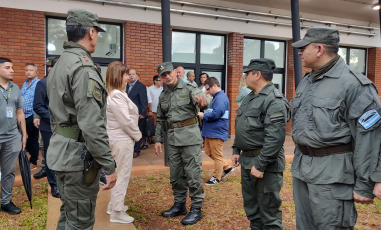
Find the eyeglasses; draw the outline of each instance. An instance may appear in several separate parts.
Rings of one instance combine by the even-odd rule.
[[[210,87],[206,88],[206,91],[209,91],[212,86],[208,86]]]

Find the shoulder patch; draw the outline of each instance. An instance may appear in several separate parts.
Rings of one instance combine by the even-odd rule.
[[[92,95],[96,100],[100,101],[102,97],[102,89],[98,82],[92,79],[90,79],[91,85],[90,91]]]
[[[82,66],[93,66],[95,68],[93,61],[92,62],[91,58],[84,56],[80,56],[80,59],[82,63]]]
[[[285,122],[285,118],[284,114],[280,111],[279,112],[275,112],[270,114],[270,119],[272,123]]]
[[[369,80],[366,76],[356,70],[352,68],[350,68],[350,72],[359,80],[362,85],[374,84],[373,83],[373,82]]]
[[[274,92],[275,96],[279,98],[283,98],[283,94],[280,92],[279,91],[276,87],[274,90]]]
[[[358,120],[358,121],[364,128],[365,129],[369,129],[371,127],[381,119],[381,117],[379,113],[374,109],[370,110],[361,115],[361,116]]]

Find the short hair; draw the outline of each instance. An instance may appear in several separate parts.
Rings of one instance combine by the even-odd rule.
[[[264,79],[268,81],[272,81],[273,77],[273,72],[265,71],[259,71]]]
[[[209,78],[209,75],[206,73],[202,73],[198,75],[200,76],[199,77],[200,79],[202,75],[206,75],[207,78]]]
[[[187,77],[190,77],[192,74],[195,75],[193,71],[188,71],[187,73]]]
[[[119,90],[124,91],[123,87],[122,89],[123,83],[123,75],[127,73],[129,69],[128,69],[127,65],[123,64],[122,62],[116,61],[109,64],[106,73],[106,87],[109,93],[113,90]]]
[[[157,81],[155,80],[159,79],[159,77],[160,76],[156,75],[153,77],[153,81]]]
[[[83,39],[87,34],[91,28],[95,28],[96,27],[77,25],[67,25],[67,24],[72,23],[77,23],[77,20],[74,18],[69,18],[66,20],[66,29],[68,40],[68,41],[75,42],[77,42]]]
[[[33,63],[26,63],[25,65],[25,69],[27,66],[33,66],[37,72],[37,65],[36,65]]]
[[[11,63],[13,62],[9,59],[4,57],[0,57],[0,64],[7,62],[11,62]]]
[[[215,84],[218,86],[216,87],[220,87],[220,85],[218,79],[214,77],[210,77],[206,79],[204,83],[205,86],[206,84],[210,86],[210,87],[214,85]]]
[[[322,44],[325,48],[326,51],[328,55],[333,56],[331,55],[336,55],[338,53],[339,49],[339,45],[337,44]]]

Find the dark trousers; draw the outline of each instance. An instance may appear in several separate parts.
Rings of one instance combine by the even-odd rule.
[[[44,157],[46,160],[46,156],[50,141],[51,135],[52,137],[52,132],[47,132],[40,130],[42,137],[44,145]],[[51,187],[53,187],[57,186],[57,183],[55,174],[53,170],[50,170],[48,165],[46,163],[45,168],[47,174],[47,178],[49,183]]]
[[[37,163],[39,151],[39,142],[38,144],[39,129],[36,128],[33,123],[33,115],[27,118],[26,119],[26,129],[28,137],[27,139],[26,148],[30,155],[30,159],[29,160],[32,164],[36,165]]]
[[[141,118],[140,120],[139,118],[138,125],[139,129],[142,133],[142,135],[145,131],[145,118]],[[141,150],[140,149],[142,141],[144,137],[139,140],[140,141],[135,142],[134,149],[134,153],[140,153]]]

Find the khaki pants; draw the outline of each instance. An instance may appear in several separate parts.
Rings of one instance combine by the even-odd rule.
[[[214,138],[205,138],[205,142],[204,149],[205,147],[205,152],[210,158],[214,160],[214,171],[213,176],[219,180],[220,182],[221,180],[223,170],[228,170],[231,166],[226,163],[223,158],[223,147],[224,141],[220,139]]]
[[[121,141],[110,141],[110,146],[113,158],[115,159],[117,167],[116,171],[118,179],[115,185],[111,190],[111,200],[110,200],[112,207],[112,211],[122,211],[124,206],[124,200],[127,190],[130,178],[133,158],[133,150],[134,142],[131,138],[131,140]]]

